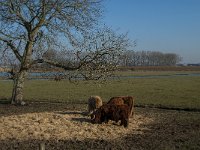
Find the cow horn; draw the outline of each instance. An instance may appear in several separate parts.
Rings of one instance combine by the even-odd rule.
[[[95,114],[93,113],[89,116],[91,116],[91,120],[94,120],[95,118]]]

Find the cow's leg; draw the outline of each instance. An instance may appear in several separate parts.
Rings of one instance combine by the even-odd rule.
[[[128,127],[129,123],[129,121],[130,120],[126,119],[124,121],[124,127]]]
[[[121,127],[123,124],[124,127],[128,127],[129,121],[128,119],[123,119],[125,118],[121,119],[121,125],[120,123]]]
[[[106,123],[108,123],[109,120],[107,116],[104,116],[103,122]]]
[[[132,107],[130,115],[133,119],[134,117],[134,109],[133,111],[134,107],[133,109]]]

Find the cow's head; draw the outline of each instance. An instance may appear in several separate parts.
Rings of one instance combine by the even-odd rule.
[[[102,123],[102,110],[100,108],[96,110],[90,115],[91,117],[92,124],[93,123]]]

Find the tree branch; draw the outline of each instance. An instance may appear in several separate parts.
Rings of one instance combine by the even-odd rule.
[[[81,66],[82,65],[75,66],[73,67],[67,66],[57,62],[45,59],[43,59],[43,63],[44,62],[53,66],[63,68],[65,70],[69,70],[67,71],[71,70],[71,71],[79,69]]]
[[[13,45],[11,40],[9,41],[4,39],[0,37],[0,40],[6,43],[11,49],[14,53],[17,59],[21,62],[22,61],[22,57],[19,53],[16,47]]]

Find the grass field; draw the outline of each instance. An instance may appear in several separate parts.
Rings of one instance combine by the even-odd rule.
[[[200,108],[200,77],[184,76],[180,76],[178,77],[150,78],[132,78],[109,80],[105,82],[84,81],[80,81],[77,83],[71,83],[66,80],[62,80],[61,82],[57,82],[48,80],[27,80],[25,84],[24,97],[25,101],[39,101],[62,102],[87,102],[88,97],[91,95],[100,95],[104,101],[108,101],[110,97],[114,96],[125,95],[131,95],[135,97],[136,104],[141,105],[160,105],[168,107],[189,108]],[[12,83],[11,81],[0,81],[0,99],[8,99],[11,97]],[[150,75],[153,73],[151,72],[141,73],[136,74]],[[123,75],[130,75],[132,72],[124,72]],[[165,72],[157,72],[157,74],[163,75]],[[168,75],[176,72],[166,72]]]

